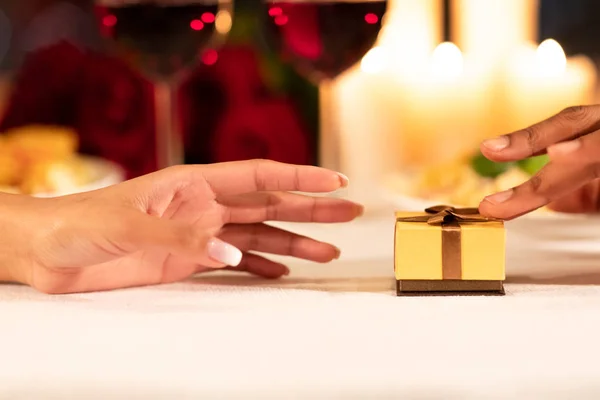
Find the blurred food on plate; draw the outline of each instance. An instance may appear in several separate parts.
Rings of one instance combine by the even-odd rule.
[[[30,125],[8,130],[0,134],[0,191],[4,192],[28,194],[32,195],[44,193],[67,192],[87,184],[92,180],[92,172],[78,153],[78,137],[76,132],[70,129],[61,127],[36,125]]]
[[[497,163],[489,160],[479,153],[470,156],[457,159],[451,162],[421,169],[408,175],[400,173],[393,176],[386,182],[387,186],[396,193],[421,199],[441,202],[452,205],[470,207],[478,205],[484,197],[493,193],[510,189],[528,180],[547,163],[547,156],[543,155],[516,162]]]

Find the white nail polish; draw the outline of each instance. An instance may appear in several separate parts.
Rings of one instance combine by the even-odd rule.
[[[344,187],[348,186],[349,182],[349,178],[345,175],[341,173],[337,172],[339,173],[337,173],[341,181],[341,186]]]
[[[208,243],[207,248],[208,256],[215,261],[229,266],[238,266],[242,259],[242,252],[234,246],[213,237]]]

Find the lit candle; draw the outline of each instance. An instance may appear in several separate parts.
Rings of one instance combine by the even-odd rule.
[[[407,68],[419,68],[418,64],[426,62],[433,50],[442,40],[442,0],[391,0],[389,4],[384,27],[380,35],[379,44],[389,49],[389,54],[393,57],[391,61],[397,71]]]
[[[522,46],[520,50],[510,63],[506,79],[507,116],[510,116],[511,125],[510,130],[523,128],[547,118],[567,107],[593,103],[597,75],[595,66],[589,58],[582,56],[572,57],[567,59],[561,45],[554,40],[548,39],[540,44],[537,49],[533,46]]]
[[[453,39],[465,53],[476,55],[479,62],[489,65],[496,64],[508,55],[517,46],[529,41],[535,41],[537,34],[539,0],[453,0],[452,5],[452,33]]]
[[[411,76],[401,82],[403,95],[399,104],[388,104],[388,113],[401,116],[401,130],[389,133],[396,139],[389,137],[389,141],[397,141],[392,150],[397,161],[396,167],[430,165],[451,160],[471,152],[481,139],[481,132],[486,122],[486,115],[489,111],[488,88],[478,65],[465,58],[459,48],[452,43],[445,42],[439,45],[432,54],[428,68],[419,75]]]
[[[337,79],[335,92],[340,118],[340,135],[341,171],[350,177],[352,183],[349,188],[349,196],[368,205],[380,202],[377,191],[379,180],[397,159],[398,155],[387,152],[393,145],[395,150],[400,144],[397,139],[401,124],[400,106],[402,91],[399,76],[411,76],[422,70],[435,46],[442,40],[442,0],[389,0],[383,27],[376,46],[367,53],[360,64]],[[384,143],[387,137],[395,140],[395,144]]]
[[[340,145],[341,164],[343,173],[347,175],[352,182],[347,191],[348,197],[363,204],[369,208],[379,205],[378,180],[383,174],[385,166],[385,161],[382,157],[382,151],[385,147],[382,141],[385,131],[394,126],[393,115],[386,115],[382,104],[393,95],[394,89],[389,87],[390,78],[385,72],[389,67],[389,54],[384,47],[374,47],[363,58],[359,66],[355,67],[351,72],[340,78],[337,93],[340,100],[339,107],[341,140]],[[387,86],[390,91],[385,95],[381,97],[382,89]]]
[[[482,127],[481,134],[483,138],[494,136],[501,132],[511,130],[514,126],[514,121],[509,117],[505,93],[505,83],[506,60],[509,60],[515,49],[527,42],[535,41],[537,35],[539,0],[453,0],[451,10],[452,16],[451,35],[465,53],[476,59],[484,76],[483,80],[488,88],[488,99],[492,106],[493,111],[487,114],[488,123]]]

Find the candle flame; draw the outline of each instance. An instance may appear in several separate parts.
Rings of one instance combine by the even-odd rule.
[[[554,77],[559,76],[565,72],[567,64],[567,59],[563,49],[557,41],[553,39],[546,39],[537,47],[536,56],[537,66],[540,74],[546,77]]]
[[[387,62],[387,56],[383,47],[377,46],[368,51],[362,59],[360,67],[363,72],[371,74],[376,74],[381,72],[385,69]]]
[[[443,42],[438,45],[432,53],[431,62],[432,74],[436,77],[440,78],[453,79],[461,75],[463,71],[463,56],[461,51],[454,43],[448,42]]]

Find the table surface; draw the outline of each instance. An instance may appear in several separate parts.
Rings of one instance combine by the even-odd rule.
[[[274,282],[232,273],[205,274],[182,283],[109,292],[55,296],[44,295],[19,285],[0,286],[1,345],[0,372],[0,399],[60,398],[75,399],[299,398],[357,398],[474,399],[525,398],[529,399],[596,398],[600,397],[600,368],[596,367],[600,352],[600,274],[595,257],[553,257],[553,273],[542,273],[548,261],[539,256],[514,258],[504,297],[395,297],[391,255],[376,241],[387,241],[382,224],[379,237],[374,226],[344,230],[362,236],[368,250],[362,258],[356,251],[327,266],[293,261],[291,276]],[[354,237],[344,243],[346,248],[357,247]],[[363,235],[371,227],[371,243]]]

